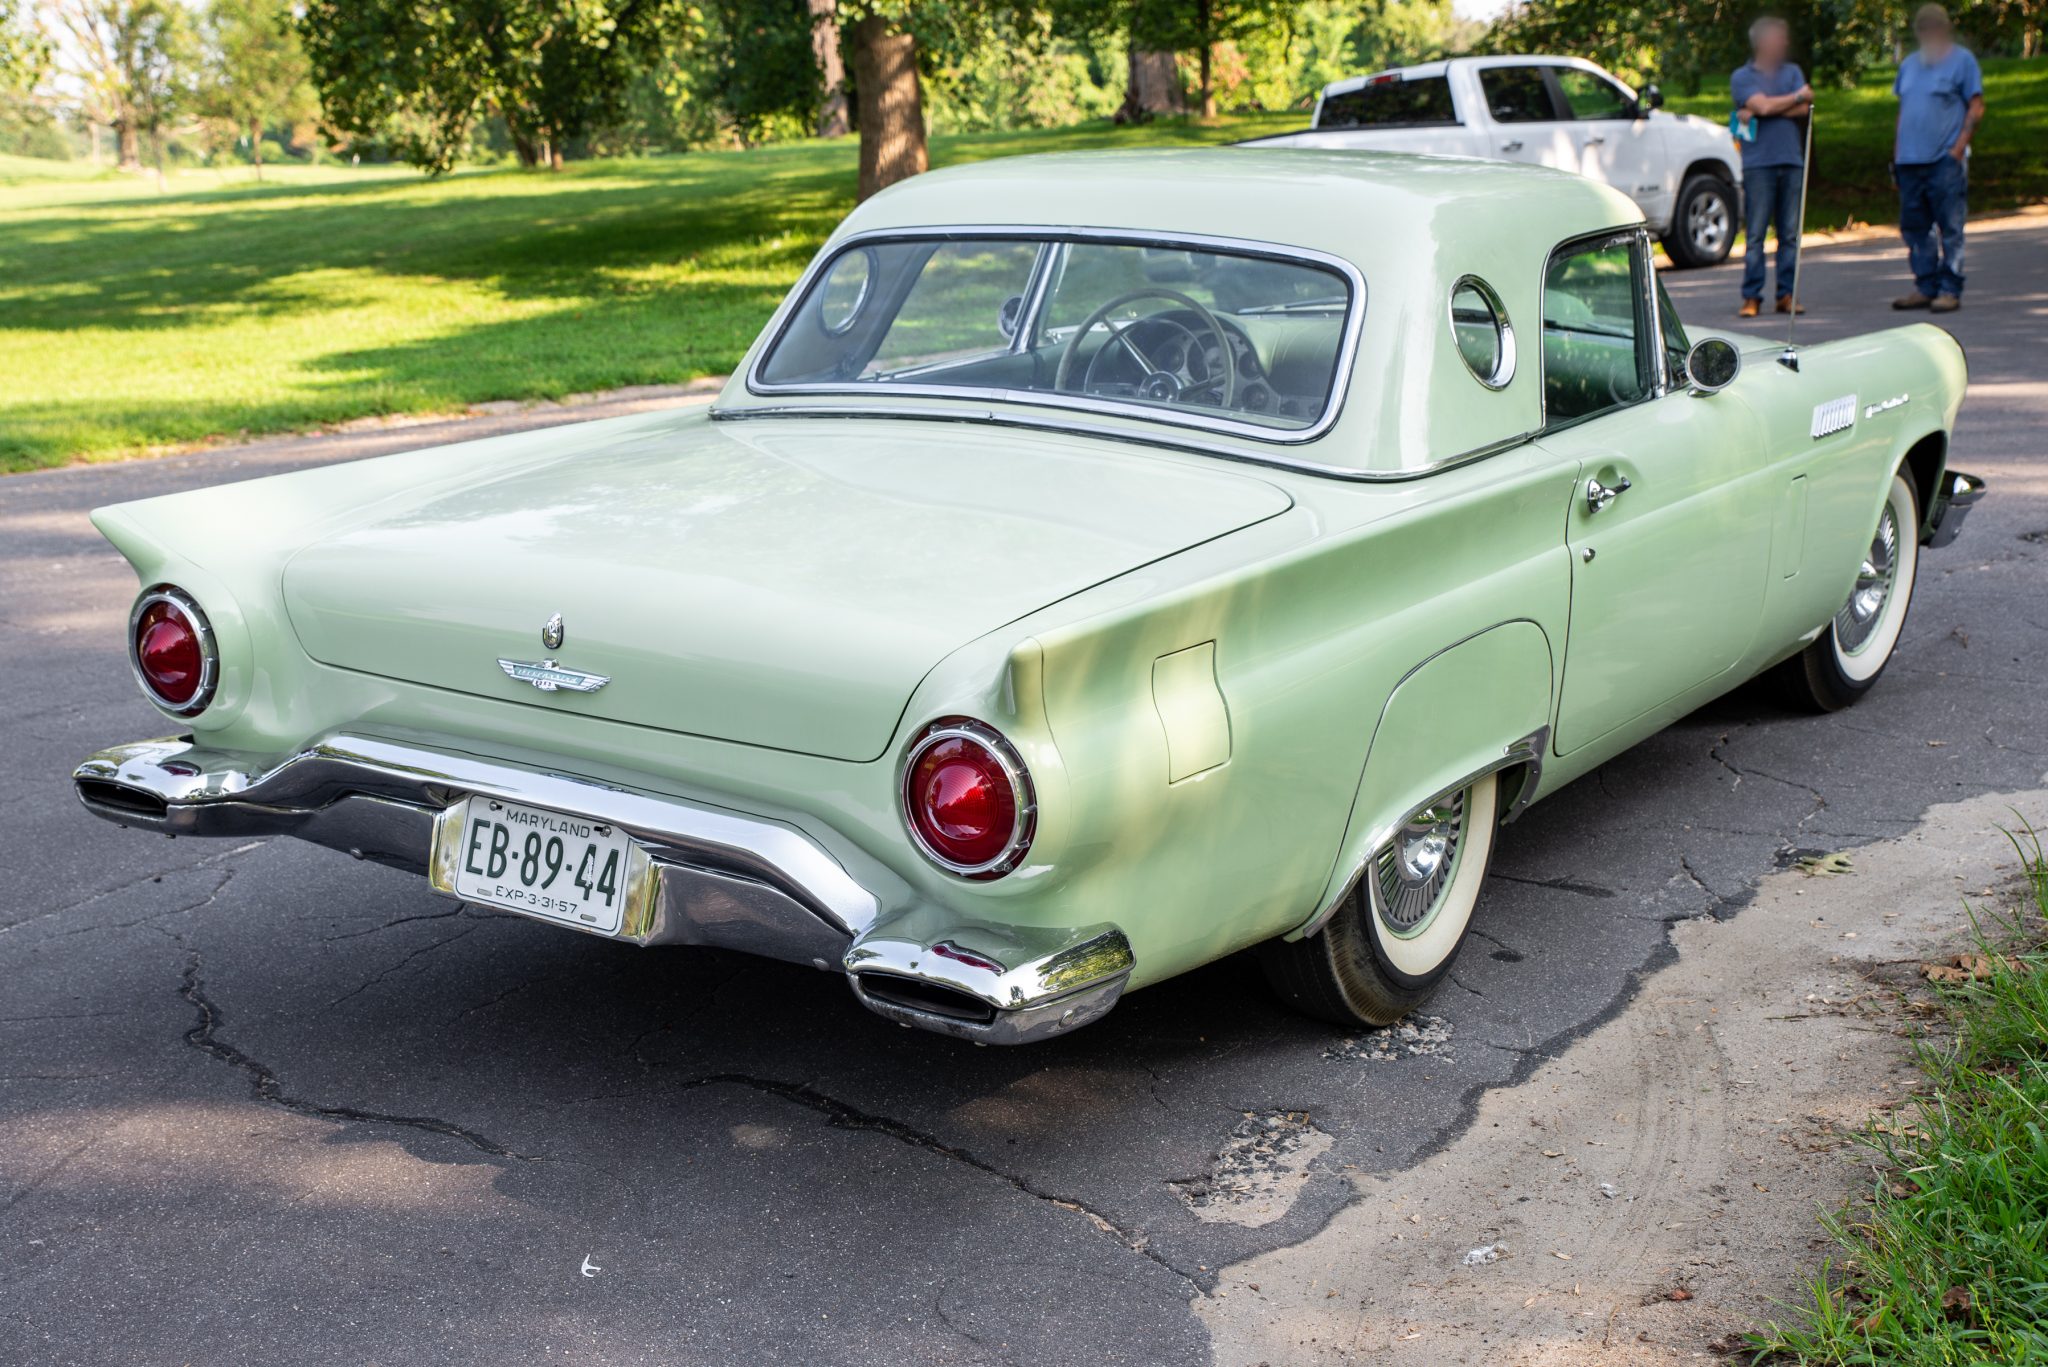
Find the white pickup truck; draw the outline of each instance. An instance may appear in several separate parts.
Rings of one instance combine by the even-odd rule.
[[[1252,140],[1262,147],[1293,145],[1455,155],[1526,162],[1572,171],[1606,182],[1634,199],[1675,264],[1692,267],[1714,265],[1728,256],[1739,218],[1740,159],[1726,127],[1694,116],[1664,113],[1661,94],[1653,84],[1639,94],[1588,60],[1551,56],[1460,57],[1331,83],[1320,93],[1310,130]]]

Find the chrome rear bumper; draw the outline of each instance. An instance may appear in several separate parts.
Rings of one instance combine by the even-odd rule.
[[[614,937],[639,945],[690,944],[729,949],[846,973],[859,1001],[898,1023],[986,1043],[1021,1043],[1065,1031],[1104,1015],[1124,990],[1133,963],[1127,941],[1112,925],[1066,931],[964,923],[902,891],[887,907],[831,854],[793,826],[731,809],[527,764],[385,738],[339,734],[283,759],[206,749],[186,737],[147,741],[102,750],[74,770],[75,789],[88,812],[123,826],[189,836],[290,835],[364,859],[428,875],[444,893],[453,890],[429,867],[435,823],[474,794],[590,817],[620,826],[649,852],[655,881],[645,915]]]

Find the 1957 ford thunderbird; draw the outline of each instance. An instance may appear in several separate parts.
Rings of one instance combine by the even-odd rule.
[[[709,411],[635,415],[106,507],[94,521],[140,574],[129,648],[144,694],[182,735],[109,748],[76,769],[77,795],[95,816],[176,835],[286,834],[423,874],[440,894],[631,943],[712,945],[817,966],[888,1020],[993,1044],[1052,1037],[1103,1016],[1125,992],[1254,946],[1284,998],[1343,1026],[1391,1021],[1429,996],[1460,951],[1501,822],[1714,696],[1770,668],[1816,709],[1845,707],[1875,685],[1902,633],[1922,544],[1952,533],[1974,484],[1946,468],[1966,367],[1958,344],[1927,324],[1797,350],[1687,331],[1658,282],[1638,208],[1607,186],[1538,168],[1357,153],[1219,149],[1021,158],[917,177],[861,205],[826,244]]]

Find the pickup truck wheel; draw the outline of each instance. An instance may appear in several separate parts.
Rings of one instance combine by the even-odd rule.
[[[1347,1027],[1389,1025],[1426,1001],[1448,973],[1464,940],[1493,849],[1498,813],[1499,776],[1490,774],[1435,800],[1373,852],[1358,883],[1321,930],[1298,941],[1274,940],[1260,947],[1261,963],[1277,994],[1304,1013]]]
[[[1738,196],[1733,186],[1716,175],[1701,173],[1688,178],[1680,188],[1670,230],[1661,241],[1675,265],[1684,268],[1703,268],[1718,264],[1729,256],[1736,230]]]
[[[1896,473],[1849,597],[1818,638],[1782,666],[1784,682],[1795,700],[1820,711],[1835,711],[1854,703],[1874,686],[1895,650],[1909,611],[1917,570],[1920,518],[1917,492],[1911,479],[1904,472]]]

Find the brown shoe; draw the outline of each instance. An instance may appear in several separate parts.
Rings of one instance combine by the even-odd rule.
[[[1760,311],[1760,300],[1744,298],[1737,314],[1738,318],[1754,318],[1758,316]]]
[[[1802,305],[1795,305],[1791,296],[1785,295],[1778,298],[1775,305],[1775,313],[1782,314],[1804,315],[1807,309]]]
[[[1895,298],[1890,306],[1895,310],[1912,310],[1930,308],[1934,302],[1930,297],[1915,293]]]
[[[1932,313],[1949,313],[1960,309],[1960,297],[1953,295],[1940,295],[1929,306]]]

